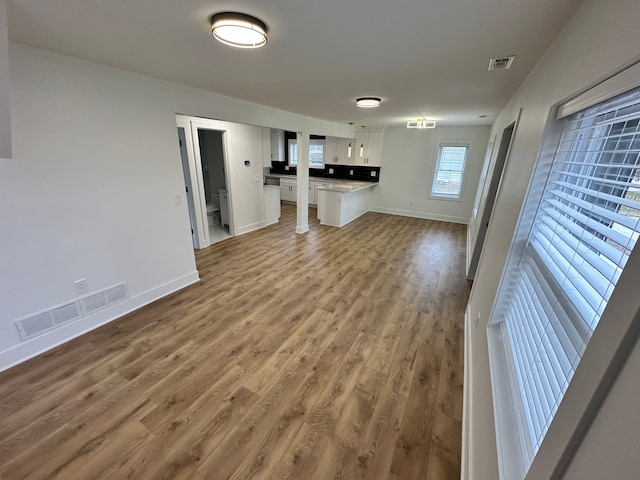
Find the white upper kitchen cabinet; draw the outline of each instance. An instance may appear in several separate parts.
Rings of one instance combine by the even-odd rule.
[[[284,131],[277,129],[270,129],[271,151],[271,161],[280,162],[285,162],[285,146]]]
[[[353,164],[354,160],[355,148],[354,149],[355,139],[337,138],[336,145],[336,154],[338,159],[337,163],[342,164]]]
[[[337,142],[338,138],[334,137],[327,136],[325,140],[324,161],[325,164],[338,164],[338,159],[336,147]]]
[[[354,154],[354,150],[353,146],[355,142],[353,139],[330,137],[326,137],[325,158],[325,164],[340,164],[344,165],[353,164]]]
[[[356,133],[354,149],[354,165],[373,166],[380,166],[380,157],[382,150],[383,132],[360,132]]]
[[[263,167],[271,167],[271,144],[270,131],[271,129],[267,127],[262,127],[262,149]]]

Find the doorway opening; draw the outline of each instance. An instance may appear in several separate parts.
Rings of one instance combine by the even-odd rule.
[[[224,157],[223,131],[198,128],[198,139],[203,178],[207,225],[211,244],[230,238],[228,196]]]
[[[490,222],[495,202],[498,194],[506,163],[511,146],[518,119],[504,128],[502,134],[498,151],[488,187],[483,188],[483,194],[487,195],[484,201],[484,207],[480,216],[476,237],[471,256],[467,276],[470,280],[474,277],[479,263],[485,240],[486,235]],[[488,176],[484,181],[488,180]]]
[[[186,117],[178,115],[176,119],[178,138],[180,148],[193,244],[195,249],[201,249],[234,236],[234,225],[231,205],[231,193],[229,189],[227,143],[227,130],[220,129],[221,123],[193,117]]]

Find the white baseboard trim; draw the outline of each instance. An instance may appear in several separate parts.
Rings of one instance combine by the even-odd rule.
[[[394,209],[383,207],[370,206],[368,211],[374,212],[394,215],[418,218],[462,224],[468,225],[469,219],[461,217],[437,214],[438,213],[423,212],[407,210]]]
[[[0,371],[3,371],[54,348],[140,308],[199,281],[198,271],[194,271],[171,281],[129,298],[122,302],[53,330],[0,352]]]
[[[470,388],[471,370],[472,366],[470,361],[471,357],[471,346],[470,337],[472,336],[469,305],[465,311],[464,330],[464,352],[463,399],[462,432],[461,461],[461,480],[471,480],[471,473],[469,470],[471,451],[471,426],[470,422],[471,412],[471,397]]]
[[[296,226],[296,233],[299,234],[303,234],[308,232],[309,230],[309,224],[302,226]]]
[[[247,226],[237,227],[236,230],[235,235],[237,236],[252,232],[253,231],[258,230],[266,226],[266,223],[263,219],[263,221],[252,223],[254,224],[245,225]]]

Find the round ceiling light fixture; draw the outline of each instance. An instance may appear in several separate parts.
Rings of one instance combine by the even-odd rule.
[[[356,99],[356,105],[361,108],[372,108],[379,107],[381,102],[381,99],[377,97],[361,97]]]
[[[212,36],[224,44],[240,48],[257,48],[267,44],[267,27],[265,23],[254,17],[246,14],[235,12],[220,12],[212,15],[211,20]]]

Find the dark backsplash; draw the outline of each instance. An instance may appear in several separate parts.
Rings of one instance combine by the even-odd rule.
[[[309,175],[312,177],[317,177],[341,179],[374,182],[379,182],[380,172],[380,167],[359,166],[351,165],[327,165],[323,168],[309,168]],[[286,171],[284,162],[272,162],[270,173],[282,174],[295,176],[297,172],[296,167],[290,167]],[[376,172],[374,177],[371,172]],[[330,169],[334,171],[330,174]]]

